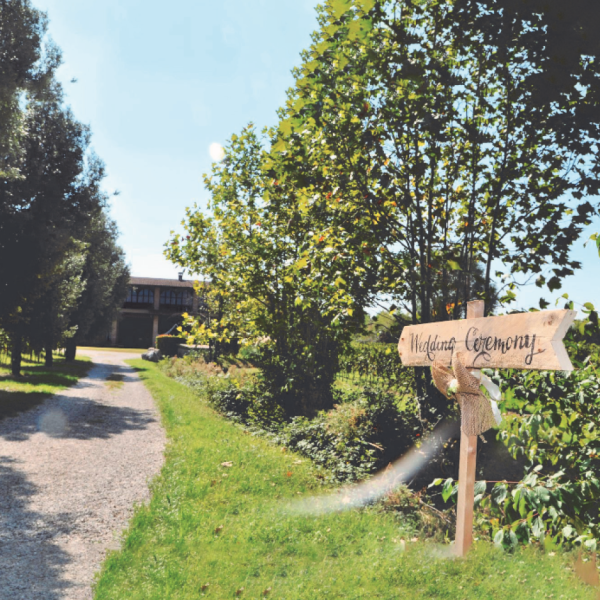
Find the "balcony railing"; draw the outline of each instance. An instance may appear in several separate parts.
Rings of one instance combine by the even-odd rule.
[[[188,312],[192,310],[192,303],[191,302],[187,303],[160,303],[160,310],[170,310],[180,312]]]
[[[153,308],[153,302],[128,302],[126,301],[123,306],[123,308],[142,309],[149,309]]]

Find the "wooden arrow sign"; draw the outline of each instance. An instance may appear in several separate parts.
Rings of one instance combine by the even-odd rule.
[[[551,310],[492,317],[440,322],[408,326],[403,329],[398,347],[402,363],[407,366],[430,366],[436,359],[450,366],[454,351],[463,353],[468,368],[504,368],[572,371],[573,367],[564,346],[562,340],[576,316],[576,310]]]
[[[403,365],[411,366],[430,366],[436,359],[450,366],[454,352],[461,352],[467,368],[478,369],[483,367],[571,371],[573,368],[562,341],[577,312],[569,310],[542,311],[484,318],[484,301],[467,302],[467,320],[432,323],[405,327],[402,332],[398,347]],[[476,470],[477,436],[468,436],[461,430],[459,477],[456,534],[454,550],[458,556],[464,556],[472,543],[473,527],[474,490]]]

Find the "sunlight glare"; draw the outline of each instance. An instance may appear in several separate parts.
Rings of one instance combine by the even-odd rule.
[[[449,438],[455,431],[455,424],[449,424],[437,430],[435,434],[424,440],[419,447],[414,446],[403,456],[394,463],[367,480],[358,484],[341,488],[331,494],[303,499],[292,503],[291,510],[295,512],[315,515],[357,508],[374,502],[401,484],[410,480],[440,450],[439,439]]]
[[[213,161],[218,162],[222,161],[225,155],[224,147],[220,144],[215,142],[210,145],[209,150],[209,154]]]

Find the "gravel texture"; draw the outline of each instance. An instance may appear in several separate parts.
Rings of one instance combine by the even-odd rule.
[[[63,393],[50,398],[37,408],[0,422],[0,600],[80,600],[93,598],[91,585],[108,549],[118,548],[121,534],[132,514],[134,505],[149,499],[148,481],[162,468],[165,434],[151,396],[133,370],[122,361],[139,355],[102,351],[85,351],[95,362],[88,376]],[[105,380],[111,375],[113,379],[123,377],[123,384],[119,389]]]

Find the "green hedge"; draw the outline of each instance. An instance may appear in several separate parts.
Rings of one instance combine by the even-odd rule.
[[[414,377],[413,369],[404,367],[401,362],[396,344],[366,343],[354,343],[340,358],[340,377],[354,381],[357,377],[359,382],[393,388],[405,387],[412,390]]]
[[[168,335],[159,335],[156,339],[156,348],[165,356],[173,357],[177,355],[178,346],[185,342],[184,338],[176,336]]]

